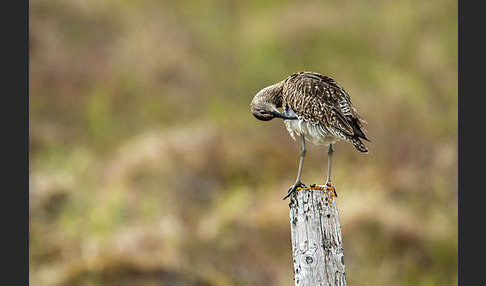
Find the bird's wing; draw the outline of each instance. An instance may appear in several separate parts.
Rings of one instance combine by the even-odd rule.
[[[346,92],[335,80],[330,77],[311,72],[300,72],[287,77],[283,91],[283,98],[284,102],[299,118],[314,124],[320,123],[326,126],[334,128],[348,136],[355,135],[359,137],[365,138],[363,126],[366,121],[357,111],[352,104],[349,96]]]

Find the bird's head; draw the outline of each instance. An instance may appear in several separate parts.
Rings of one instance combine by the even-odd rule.
[[[279,115],[278,107],[282,107],[282,87],[280,83],[268,86],[269,87],[264,88],[257,93],[253,99],[251,103],[251,111],[254,116],[258,119],[264,121],[268,121]]]
[[[259,120],[264,121],[268,121],[274,118],[274,109],[276,109],[276,107],[275,107],[270,104],[266,103],[261,103],[263,102],[253,104],[253,102],[252,101],[251,110],[252,114]]]

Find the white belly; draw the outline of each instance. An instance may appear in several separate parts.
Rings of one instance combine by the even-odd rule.
[[[334,143],[338,140],[341,140],[342,138],[336,135],[326,128],[321,124],[314,124],[301,120],[284,120],[287,129],[291,137],[296,141],[296,136],[304,136],[306,140],[310,141],[317,145],[328,145]]]

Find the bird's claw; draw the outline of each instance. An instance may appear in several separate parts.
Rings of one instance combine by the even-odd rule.
[[[298,182],[291,186],[289,189],[287,195],[282,199],[285,200],[287,198],[295,191],[300,187],[300,188],[304,188],[305,186],[306,185],[299,181]]]
[[[327,182],[326,184],[326,188],[330,191],[332,191],[335,197],[337,197],[337,193],[335,188],[329,183],[331,182]]]

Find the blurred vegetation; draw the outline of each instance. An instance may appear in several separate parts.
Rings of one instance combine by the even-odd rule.
[[[280,200],[296,177],[299,144],[291,139],[281,121],[259,122],[249,112],[250,99],[261,89],[301,70],[317,71],[335,78],[345,87],[359,111],[368,121],[370,155],[358,154],[349,143],[337,143],[333,168],[333,184],[338,190],[348,285],[457,285],[457,269],[457,84],[457,1],[352,1],[228,1],[216,0],[73,1],[29,0],[29,272],[31,285],[294,285],[293,277],[288,202]],[[309,145],[303,173],[303,183],[325,183],[327,162],[326,147]]]

